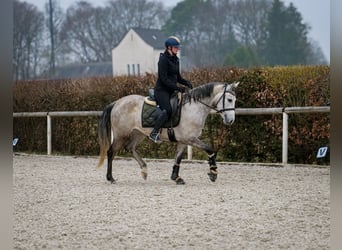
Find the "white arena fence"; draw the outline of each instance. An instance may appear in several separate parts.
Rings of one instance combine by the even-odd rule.
[[[236,108],[236,115],[263,115],[282,114],[283,118],[282,127],[282,163],[287,165],[288,159],[288,114],[295,113],[330,113],[330,106],[308,106],[304,107],[283,107],[275,108]],[[50,155],[52,150],[51,129],[51,117],[71,117],[94,116],[100,116],[102,113],[102,111],[65,111],[59,112],[25,112],[13,113],[13,117],[47,117],[47,154]],[[192,150],[191,146],[188,146],[188,160],[192,160]]]

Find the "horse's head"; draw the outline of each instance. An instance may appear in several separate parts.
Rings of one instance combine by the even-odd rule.
[[[224,124],[228,125],[232,124],[235,120],[235,110],[236,94],[235,90],[239,84],[239,82],[234,82],[230,84],[224,83],[221,84],[216,86],[215,95],[212,101],[211,105],[216,108],[211,112],[220,114],[223,119]]]

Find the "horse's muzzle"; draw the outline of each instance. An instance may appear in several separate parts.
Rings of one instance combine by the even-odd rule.
[[[224,123],[226,125],[232,125],[234,122],[234,120],[233,120],[226,122],[225,120]]]
[[[223,123],[226,125],[230,125],[234,123],[235,119],[235,117],[231,118],[233,117],[229,117],[225,114],[223,119]]]

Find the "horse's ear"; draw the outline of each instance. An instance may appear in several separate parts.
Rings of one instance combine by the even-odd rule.
[[[232,85],[233,88],[237,88],[240,83],[241,82],[233,82]]]
[[[235,82],[231,83],[231,90],[235,92],[236,89],[240,82]]]

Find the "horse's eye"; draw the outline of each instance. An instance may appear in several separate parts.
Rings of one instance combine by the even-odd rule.
[[[230,102],[234,101],[232,99],[228,99],[228,102],[232,103]]]

